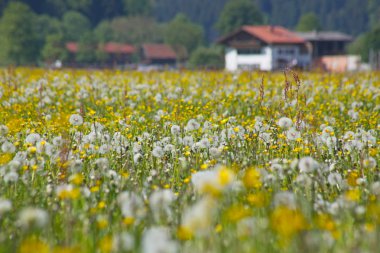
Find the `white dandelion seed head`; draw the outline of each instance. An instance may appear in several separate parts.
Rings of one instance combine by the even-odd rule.
[[[3,143],[1,147],[2,152],[7,153],[14,153],[16,151],[16,147],[11,143],[7,141]]]
[[[298,167],[301,173],[311,173],[318,169],[320,164],[311,157],[302,157],[299,162]]]
[[[181,130],[180,126],[176,125],[173,125],[171,128],[171,134],[175,135],[179,135],[181,131]]]
[[[286,132],[286,136],[288,140],[292,141],[296,140],[301,137],[299,130],[298,132],[295,128],[291,128]]]
[[[277,207],[281,206],[285,206],[292,209],[296,209],[296,201],[295,197],[293,193],[288,191],[283,191],[285,192],[279,192],[275,194],[274,199],[274,206]]]
[[[283,117],[279,119],[277,124],[278,124],[279,127],[283,129],[287,129],[291,127],[293,124],[292,120],[291,119],[286,117]]]
[[[0,138],[2,136],[6,136],[8,134],[9,130],[7,126],[5,125],[0,125]]]
[[[48,214],[45,210],[38,208],[31,207],[27,207],[20,211],[19,215],[18,224],[23,227],[26,228],[34,227],[41,228],[47,225],[49,218]]]
[[[12,208],[12,202],[10,200],[6,199],[0,199],[0,218],[4,213],[9,212]]]
[[[83,124],[83,117],[81,115],[77,114],[72,114],[69,119],[69,123],[74,126],[79,126]]]
[[[152,155],[157,158],[160,158],[164,156],[164,151],[160,146],[156,146],[156,148],[155,146],[152,152]]]
[[[163,253],[161,252],[169,253],[173,253],[178,252],[178,250],[179,246],[177,242],[171,239],[170,236],[169,229],[165,227],[151,227],[144,231],[142,239],[142,252],[147,253]]]

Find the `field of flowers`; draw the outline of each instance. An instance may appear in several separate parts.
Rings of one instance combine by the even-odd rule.
[[[318,74],[274,73],[172,72],[150,73],[102,71],[54,71],[23,69],[1,70],[0,88],[0,252],[40,253],[107,252],[144,252],[148,253],[207,252],[378,252],[380,236],[380,176],[379,172],[380,90],[380,75],[375,73],[338,75]]]

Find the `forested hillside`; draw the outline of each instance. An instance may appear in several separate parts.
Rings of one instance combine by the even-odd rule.
[[[75,56],[76,61],[85,64],[107,61],[107,57],[98,46],[110,42],[128,43],[138,47],[145,43],[166,43],[175,48],[180,59],[187,59],[196,66],[205,65],[205,54],[213,66],[222,58],[222,50],[214,45],[216,38],[245,24],[267,24],[280,25],[299,31],[326,30],[335,30],[359,37],[351,47],[351,52],[362,55],[364,60],[368,60],[370,50],[380,50],[380,0],[0,0],[0,65],[14,64],[19,65],[51,62],[57,59],[66,60],[71,58],[65,44],[73,41],[78,43],[78,52]]]
[[[94,28],[100,21],[123,15],[143,14],[154,17],[158,21],[170,21],[178,12],[184,12],[191,20],[200,24],[204,27],[208,40],[214,39],[217,34],[214,28],[214,24],[217,20],[219,14],[228,0],[23,0],[23,2],[29,5],[33,11],[39,14],[47,14],[59,18],[66,12],[70,10],[75,10],[80,12],[88,17]],[[320,20],[323,29],[328,30],[339,30],[353,35],[357,35],[368,30],[370,26],[379,21],[380,13],[380,0],[253,0],[264,14],[267,23],[282,25],[291,28],[295,27],[301,15],[305,13],[312,12],[316,13]],[[0,0],[0,11],[2,11],[10,0]]]
[[[379,22],[380,14],[380,0],[256,0],[254,1],[264,14],[266,18],[267,23],[282,25],[290,28],[294,28],[302,14],[310,12],[316,13],[319,18],[324,30],[339,30],[353,35],[357,35],[369,29],[371,24]],[[203,24],[208,34],[212,34],[213,23],[217,20],[218,15],[227,0],[214,0],[210,1],[198,0],[156,0],[155,16],[160,20],[166,20],[171,18],[178,11],[183,12],[190,16],[192,20]]]

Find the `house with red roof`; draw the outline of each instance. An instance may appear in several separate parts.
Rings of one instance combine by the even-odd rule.
[[[96,46],[93,46],[93,50],[97,50],[105,54],[105,59],[104,64],[109,66],[116,65],[122,65],[127,64],[132,62],[133,55],[136,53],[136,49],[133,45],[112,42],[108,42],[104,44],[100,44]],[[76,42],[66,42],[66,48],[70,55],[70,58],[72,58],[72,61],[75,61],[75,56],[79,51],[79,44]]]
[[[217,43],[224,45],[226,47],[225,56],[225,66],[227,70],[234,71],[239,69],[248,70],[256,69],[265,71],[278,70],[288,67],[292,67],[296,66],[305,69],[309,67],[311,62],[311,51],[309,45],[306,40],[294,33],[281,26],[274,26],[267,25],[263,26],[242,26],[237,30],[219,39]]]
[[[175,66],[177,62],[177,55],[173,48],[171,46],[164,44],[143,44],[141,48],[141,54],[142,62],[143,64],[152,65],[158,65]]]

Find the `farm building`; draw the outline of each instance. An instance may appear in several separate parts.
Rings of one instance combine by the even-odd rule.
[[[107,42],[109,43],[101,44],[94,46],[93,50],[99,50],[97,51],[105,54],[103,65],[111,66],[118,65],[122,65],[126,64],[131,63],[133,59],[133,55],[135,54],[136,50],[134,46],[128,44],[124,44],[112,42]],[[75,56],[79,51],[79,47],[78,43],[74,42],[68,42],[66,45],[66,49],[68,50],[70,57],[72,63],[75,64]]]
[[[177,55],[173,48],[171,46],[164,44],[143,44],[141,48],[141,61],[143,64],[150,65],[158,65],[175,66],[177,62]]]
[[[313,59],[324,56],[337,55],[342,55],[346,54],[346,48],[349,43],[354,39],[350,36],[340,32],[330,31],[314,31],[310,32],[300,32],[296,34],[311,44],[312,52],[312,57]]]
[[[237,30],[221,38],[217,42],[226,47],[225,56],[225,66],[227,70],[234,71],[239,69],[250,70],[255,69],[267,71],[282,69],[289,66],[296,66],[305,69],[309,67],[311,60],[311,52],[306,41],[301,37],[281,26],[243,26]]]

